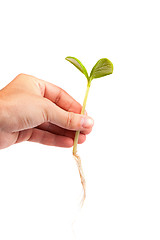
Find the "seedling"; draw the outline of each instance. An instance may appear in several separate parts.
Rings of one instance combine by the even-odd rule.
[[[69,56],[69,57],[64,58],[71,63],[83,73],[87,79],[87,87],[85,95],[81,112],[81,114],[84,114],[89,91],[91,84],[91,83],[93,79],[102,77],[107,75],[112,74],[113,70],[113,65],[111,61],[106,58],[103,58],[98,61],[94,66],[91,71],[90,76],[88,74],[86,69],[82,63],[76,58],[72,57]],[[86,183],[83,171],[80,157],[77,154],[77,145],[80,132],[81,131],[77,131],[75,135],[74,142],[73,151],[73,155],[76,161],[78,168],[80,176],[83,189],[84,192],[81,204],[83,205],[84,201],[86,197]]]

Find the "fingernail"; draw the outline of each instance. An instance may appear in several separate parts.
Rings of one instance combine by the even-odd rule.
[[[94,123],[93,119],[88,117],[84,117],[83,119],[82,117],[82,127],[84,128],[88,128],[92,127]]]

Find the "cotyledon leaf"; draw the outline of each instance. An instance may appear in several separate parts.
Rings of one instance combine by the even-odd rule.
[[[113,65],[111,61],[106,58],[103,58],[99,60],[92,69],[91,73],[90,74],[90,80],[94,79],[95,78],[99,78],[107,75],[112,74],[113,70]]]
[[[64,58],[71,63],[77,68],[86,76],[87,80],[89,79],[87,71],[83,64],[77,59],[78,58],[67,56],[69,57]]]

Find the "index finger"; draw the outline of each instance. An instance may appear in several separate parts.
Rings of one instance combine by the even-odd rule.
[[[82,108],[81,104],[79,103],[64,90],[61,88],[51,83],[47,82],[43,80],[38,79],[39,83],[43,85],[43,89],[45,89],[44,93],[44,97],[48,99],[54,103],[61,108],[67,111],[76,113],[80,113]]]

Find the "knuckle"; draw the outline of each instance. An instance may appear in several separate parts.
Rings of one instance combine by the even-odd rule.
[[[18,74],[16,78],[21,78],[27,75],[23,73],[19,73],[21,74]]]
[[[62,89],[60,88],[58,93],[54,102],[57,106],[58,105],[61,99],[62,95]]]
[[[68,112],[67,115],[66,124],[66,128],[72,129],[73,127],[74,118],[74,114],[72,112]]]

